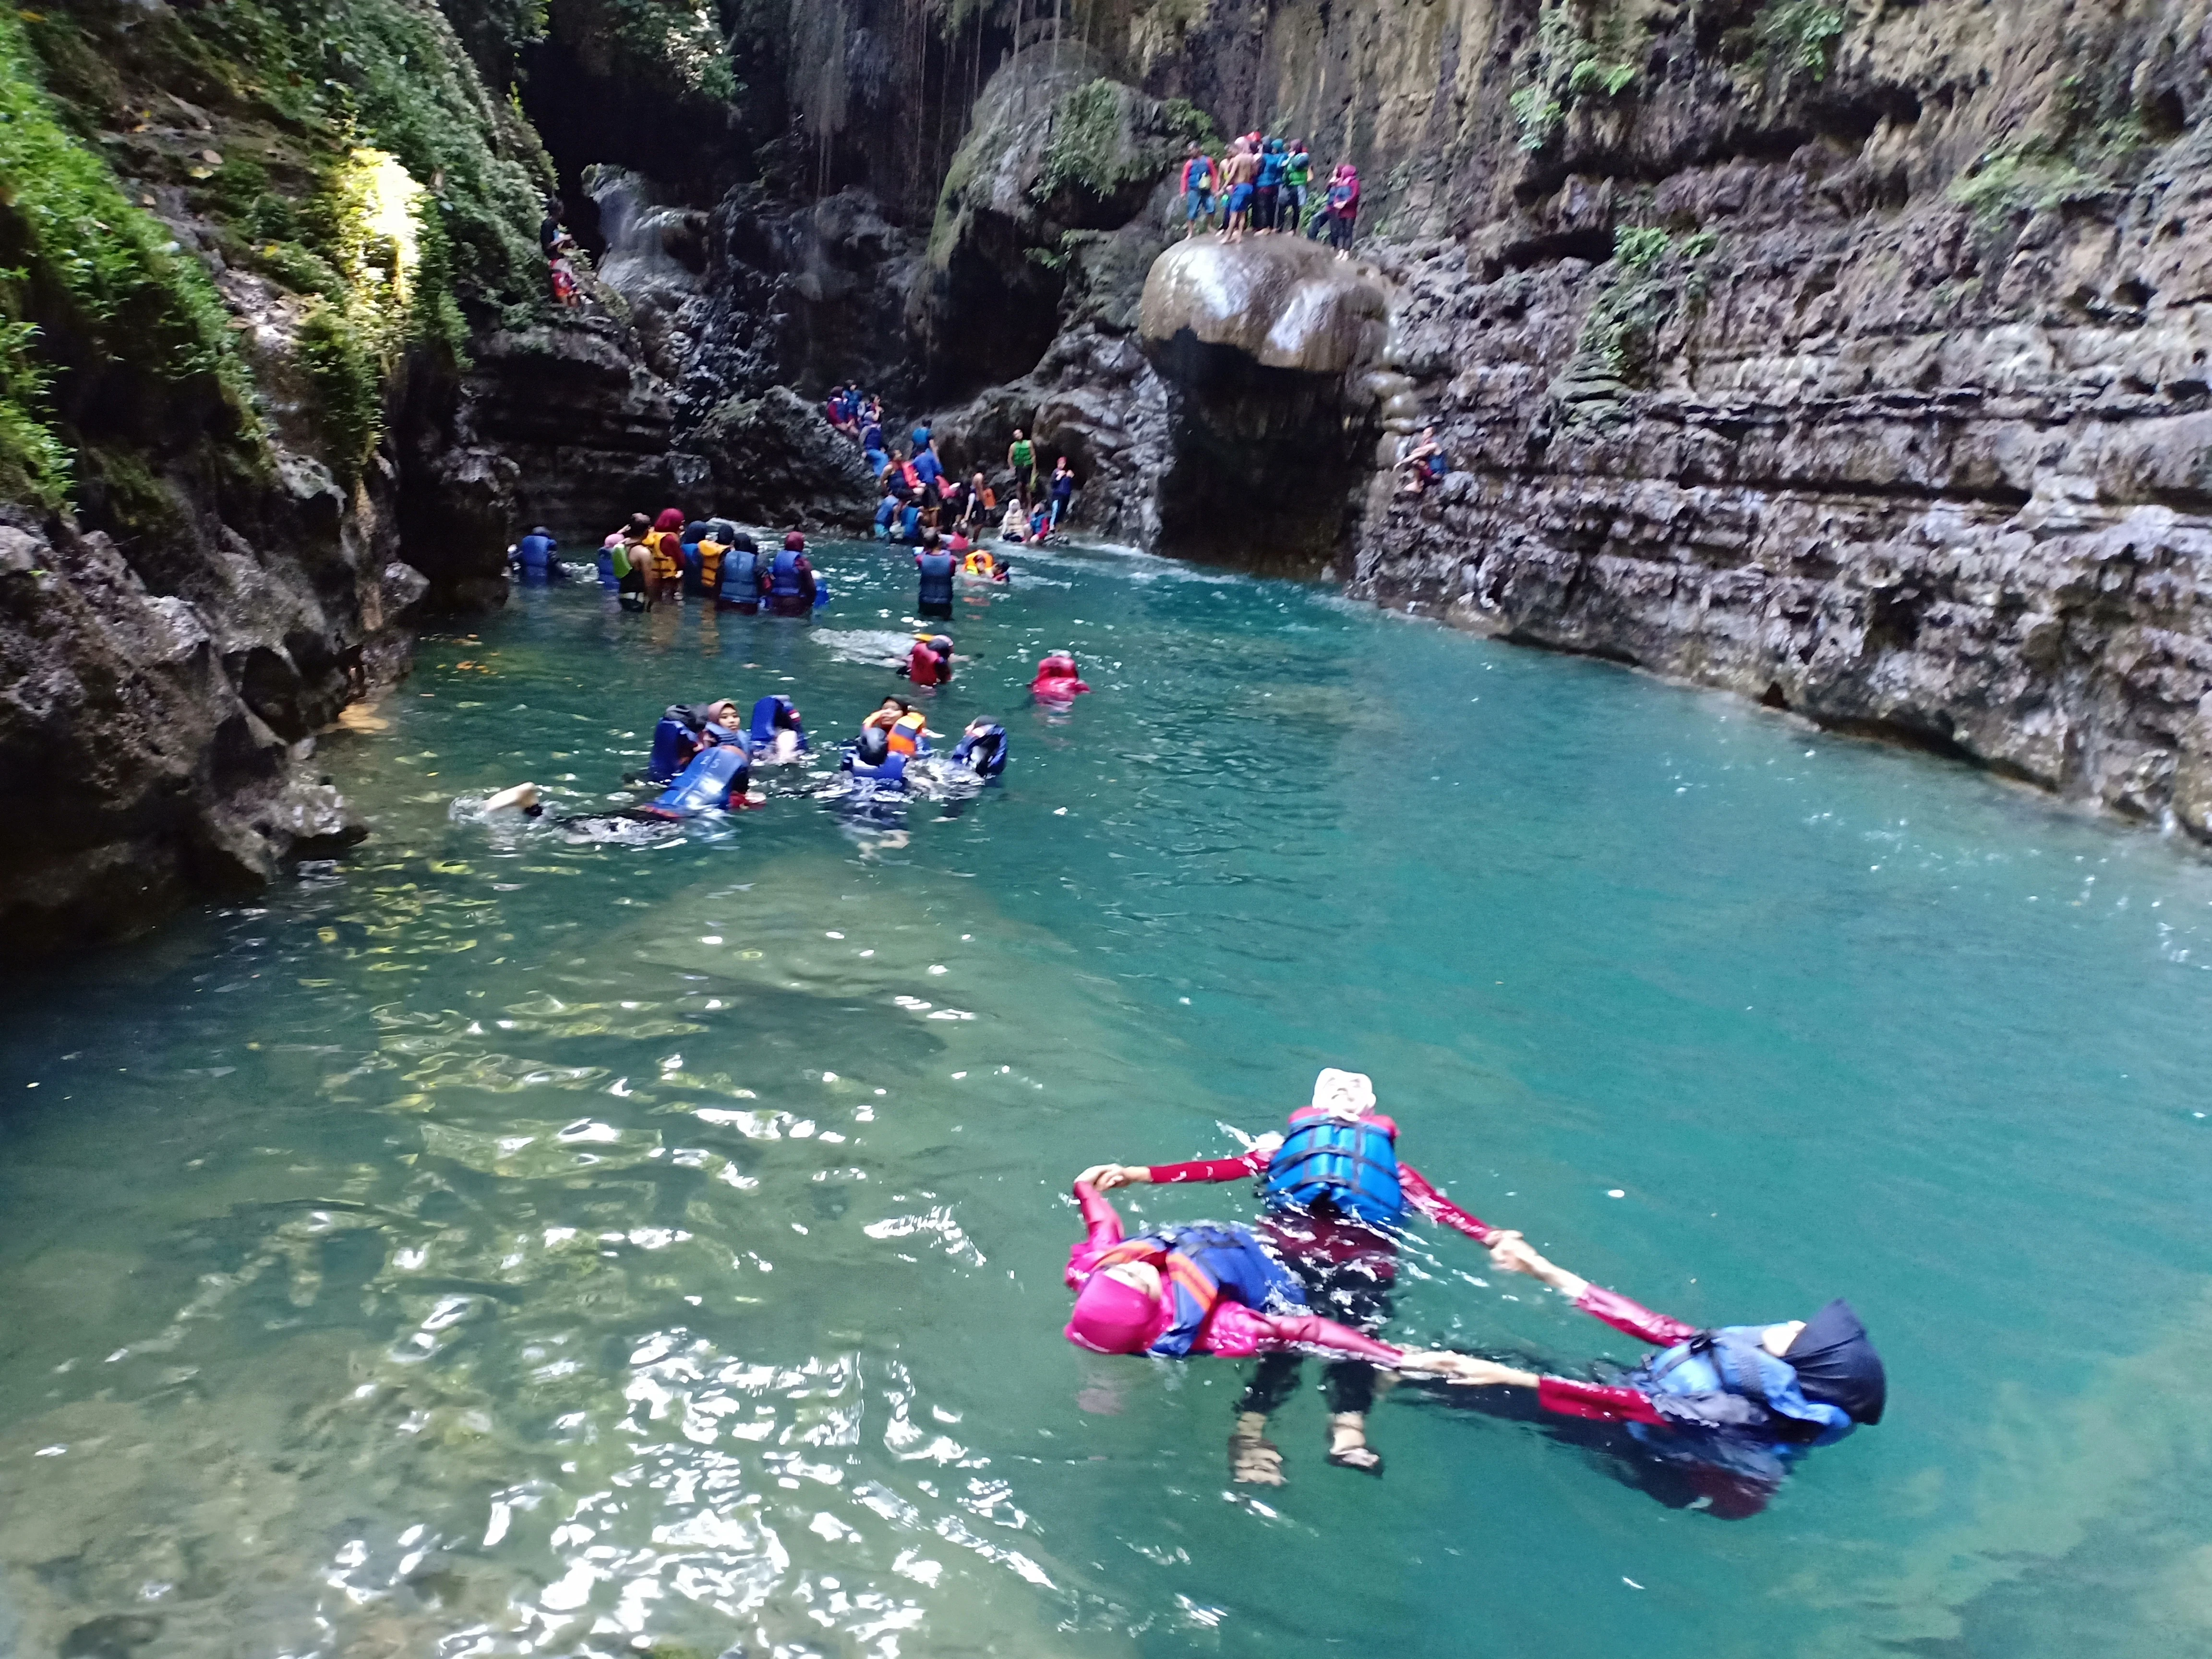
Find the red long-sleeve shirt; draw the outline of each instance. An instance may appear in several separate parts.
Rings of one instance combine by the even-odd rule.
[[[1600,1421],[1628,1421],[1657,1425],[1665,1422],[1644,1394],[1631,1386],[1601,1384],[1544,1375],[1539,1381],[1539,1401],[1545,1408],[1560,1414]],[[1669,1347],[1698,1334],[1700,1328],[1647,1309],[1614,1291],[1588,1285],[1574,1305],[1615,1328],[1655,1346]]]
[[[1486,1244],[1496,1230],[1443,1196],[1413,1167],[1401,1161],[1397,1165],[1398,1180],[1407,1202],[1426,1218],[1459,1231]],[[1148,1167],[1148,1175],[1154,1185],[1224,1182],[1255,1177],[1265,1171],[1273,1154],[1270,1151],[1255,1150],[1236,1158],[1223,1158]]]

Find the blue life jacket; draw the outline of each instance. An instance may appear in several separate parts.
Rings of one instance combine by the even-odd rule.
[[[598,551],[597,562],[599,583],[604,589],[611,592],[618,591],[619,580],[614,569],[611,550],[603,545]]]
[[[756,748],[773,743],[780,726],[796,732],[802,751],[811,747],[801,721],[797,718],[790,697],[781,694],[770,694],[757,700],[751,711],[749,736],[750,744]],[[788,719],[780,720],[779,717],[788,715]]]
[[[647,775],[654,781],[665,782],[676,776],[689,763],[701,743],[699,729],[672,708],[656,723]]]
[[[900,510],[900,505],[896,497],[887,495],[879,504],[875,517],[875,523],[878,528],[888,530],[895,521]]]
[[[1287,155],[1282,151],[1268,150],[1262,153],[1256,181],[1261,187],[1279,186],[1287,164]]]
[[[1309,1310],[1304,1288],[1293,1273],[1263,1249],[1252,1231],[1240,1226],[1201,1223],[1161,1231],[1121,1247],[1122,1252],[1164,1249],[1196,1268],[1204,1279],[1195,1284],[1188,1272],[1171,1262],[1163,1273],[1164,1285],[1175,1299],[1175,1318],[1146,1352],[1157,1357],[1183,1357],[1191,1352],[1215,1305],[1222,1300],[1235,1301],[1257,1312],[1297,1314]]]
[[[917,452],[913,459],[913,465],[917,476],[925,486],[941,477],[943,474],[942,464],[933,451],[925,448]]]
[[[787,549],[775,554],[771,569],[771,594],[776,599],[794,599],[801,595],[802,586],[796,561],[798,556]]]
[[[939,551],[918,555],[917,562],[920,573],[919,603],[925,605],[949,605],[952,603],[955,562],[949,554]]]
[[[918,540],[921,514],[920,507],[910,503],[902,509],[900,519],[900,535],[910,544]]]
[[[1262,1199],[1267,1206],[1310,1208],[1326,1197],[1340,1214],[1375,1225],[1396,1226],[1402,1219],[1404,1206],[1393,1137],[1372,1120],[1349,1121],[1317,1114],[1302,1120],[1295,1117],[1283,1144],[1270,1160],[1262,1182]]]
[[[702,558],[700,546],[696,542],[679,542],[679,555],[683,568],[682,584],[684,592],[696,594],[704,592],[702,583]]]
[[[1626,1381],[1650,1398],[1656,1409],[1675,1427],[1748,1429],[1778,1439],[1826,1443],[1843,1437],[1855,1425],[1842,1407],[1804,1397],[1794,1366],[1767,1352],[1761,1342],[1766,1326],[1725,1327],[1704,1332],[1646,1360]]]
[[[964,733],[952,752],[953,762],[965,765],[978,775],[988,778],[1000,776],[1007,763],[1009,746],[1007,734],[1002,726],[993,722],[982,732],[971,736]]]
[[[878,793],[904,793],[907,787],[905,775],[908,757],[892,752],[879,763],[872,765],[858,763],[856,760],[846,768],[851,776],[871,782]]]
[[[760,597],[759,556],[757,552],[732,546],[725,551],[720,581],[720,597],[726,601],[736,603],[757,603]]]
[[[864,450],[878,453],[884,452],[884,439],[880,424],[871,421],[861,429],[860,441]]]
[[[556,544],[551,538],[533,533],[522,538],[517,547],[517,560],[526,581],[544,582],[559,579],[554,556]]]
[[[653,804],[667,811],[686,814],[728,809],[734,793],[742,793],[748,781],[750,757],[743,734],[713,726],[709,732],[718,738],[700,752]]]

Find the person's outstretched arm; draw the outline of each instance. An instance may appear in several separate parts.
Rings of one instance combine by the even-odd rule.
[[[1700,1328],[1648,1309],[1620,1293],[1596,1285],[1553,1263],[1534,1250],[1517,1231],[1498,1231],[1490,1242],[1492,1265],[1501,1271],[1528,1273],[1567,1297],[1580,1309],[1620,1331],[1656,1346],[1669,1346],[1698,1334]]]
[[[1382,1368],[1405,1371],[1437,1373],[1457,1380],[1480,1381],[1486,1362],[1449,1352],[1405,1349],[1377,1340],[1318,1315],[1277,1315],[1261,1313],[1237,1303],[1218,1304],[1204,1327],[1194,1351],[1234,1359],[1285,1350],[1310,1351],[1325,1356],[1358,1358]]]
[[[1085,1238],[1072,1248],[1065,1278],[1072,1289],[1077,1287],[1088,1276],[1098,1255],[1123,1241],[1121,1219],[1096,1183],[1096,1177],[1112,1166],[1095,1166],[1078,1177],[1072,1190],[1079,1205],[1086,1231]]]
[[[1398,1166],[1399,1182],[1407,1201],[1427,1219],[1451,1228],[1482,1243],[1488,1244],[1493,1237],[1500,1236],[1499,1231],[1454,1203],[1436,1188],[1417,1169],[1401,1162]]]

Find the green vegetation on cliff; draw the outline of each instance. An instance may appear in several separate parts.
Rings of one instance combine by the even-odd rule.
[[[227,0],[210,6],[75,0],[48,10],[0,15],[0,496],[52,507],[66,498],[71,454],[97,446],[107,455],[166,439],[112,407],[108,371],[125,369],[173,386],[205,380],[234,412],[234,434],[252,442],[262,426],[254,385],[224,301],[193,244],[305,302],[268,310],[264,344],[289,331],[332,470],[354,477],[380,434],[386,378],[410,343],[457,360],[472,323],[520,322],[547,304],[534,227],[551,166],[514,101],[489,93],[446,18],[429,0],[353,0],[334,8],[301,0]],[[521,39],[544,25],[538,0],[507,0],[486,25]],[[258,310],[250,293],[233,290],[230,303]]]
[[[1546,0],[1539,15],[1536,42],[1525,66],[1525,79],[1509,100],[1517,125],[1519,147],[1525,150],[1541,150],[1557,135],[1571,106],[1585,97],[1617,97],[1631,86],[1638,72],[1634,63],[1626,61],[1626,22],[1615,9],[1577,4],[1576,0]]]
[[[106,363],[138,362],[173,384],[211,380],[243,414],[246,384],[219,300],[204,267],[179,253],[167,227],[125,198],[106,163],[72,133],[49,96],[16,14],[0,10],[0,496],[55,507],[67,495],[71,459],[52,402],[57,368],[94,371]],[[55,345],[66,345],[69,360],[56,363]]]

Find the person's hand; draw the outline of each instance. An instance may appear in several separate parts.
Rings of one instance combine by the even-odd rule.
[[[1279,1150],[1285,1143],[1285,1136],[1277,1132],[1267,1132],[1252,1140],[1248,1150],[1252,1152],[1271,1155]]]
[[[1089,1184],[1101,1191],[1110,1190],[1112,1185],[1117,1184],[1108,1178],[1118,1175],[1121,1166],[1111,1164],[1103,1164],[1087,1168],[1078,1176],[1075,1182],[1077,1185]]]
[[[1507,1386],[1535,1387],[1539,1379],[1534,1374],[1495,1362],[1466,1355],[1446,1354],[1437,1357],[1451,1363],[1443,1370],[1448,1381],[1457,1386]]]
[[[1101,1191],[1109,1191],[1123,1186],[1150,1182],[1148,1167],[1113,1164],[1099,1166],[1099,1176],[1095,1183]]]
[[[1527,1242],[1522,1233],[1516,1230],[1500,1230],[1492,1233],[1488,1242],[1492,1265],[1499,1271],[1517,1273],[1534,1273],[1543,1259]]]

